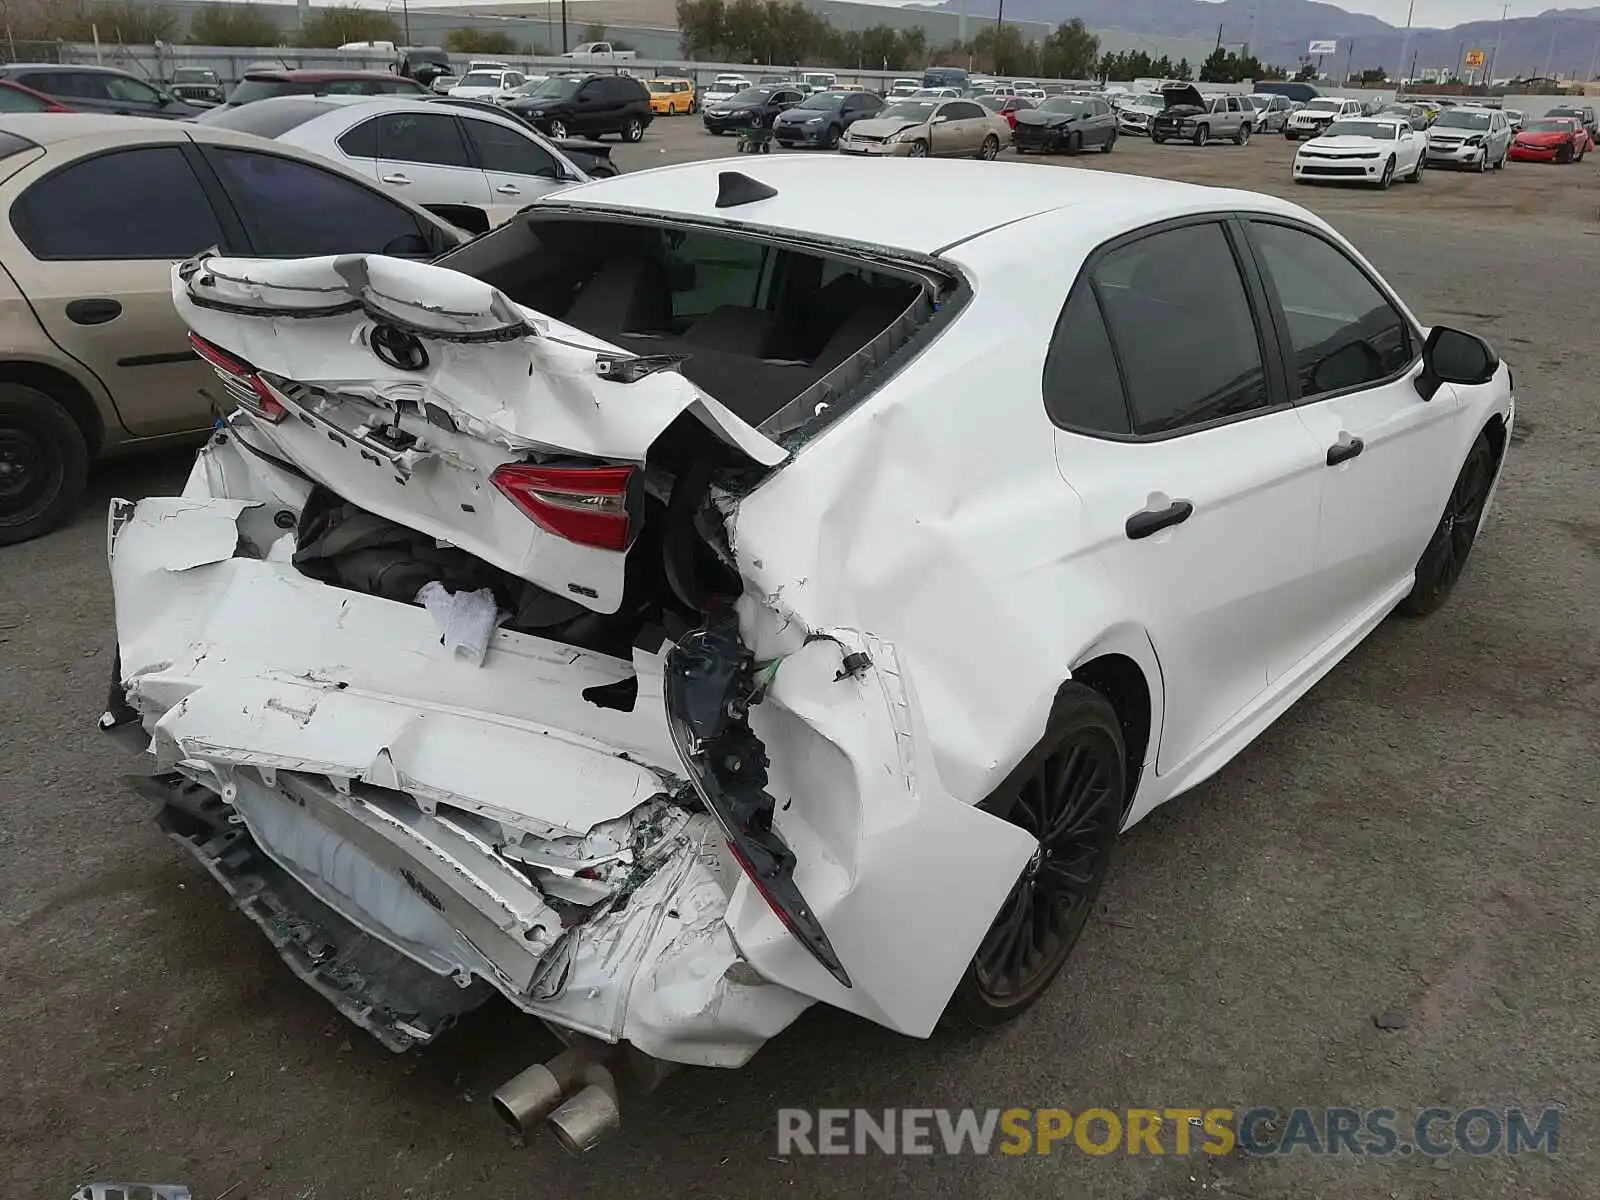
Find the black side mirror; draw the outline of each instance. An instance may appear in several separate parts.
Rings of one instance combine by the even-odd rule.
[[[1424,400],[1431,400],[1443,382],[1471,386],[1487,383],[1495,376],[1500,364],[1499,356],[1487,341],[1475,335],[1446,327],[1439,326],[1432,329],[1423,349],[1423,369],[1416,381],[1417,389]]]

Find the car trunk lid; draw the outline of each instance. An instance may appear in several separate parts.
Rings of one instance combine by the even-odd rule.
[[[199,256],[173,269],[172,292],[179,314],[265,448],[363,508],[432,536],[596,612],[613,613],[621,603],[628,550],[640,529],[645,460],[652,443],[686,413],[754,464],[771,468],[788,457],[782,449],[677,372],[674,356],[640,357],[511,301],[491,285],[445,268],[367,254],[284,261]]]

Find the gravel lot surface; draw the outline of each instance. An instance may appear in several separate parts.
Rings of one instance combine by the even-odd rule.
[[[0,552],[0,1065],[8,1093],[0,1126],[0,1196],[60,1198],[85,1179],[188,1182],[200,1198],[319,1200],[468,1197],[881,1195],[899,1187],[947,1196],[1592,1198],[1600,1171],[1600,927],[1593,887],[1600,876],[1600,519],[1595,316],[1600,310],[1596,167],[1513,167],[1493,177],[1436,174],[1383,195],[1289,185],[1289,146],[1274,137],[1247,148],[1156,147],[1131,140],[1080,165],[1243,185],[1288,194],[1330,216],[1387,274],[1423,317],[1487,333],[1517,368],[1519,425],[1496,515],[1451,603],[1429,621],[1391,620],[1216,779],[1153,815],[1127,837],[1101,913],[1050,995],[1026,1019],[988,1038],[911,1041],[839,1014],[814,1010],[740,1072],[683,1072],[626,1112],[623,1136],[590,1161],[570,1161],[546,1135],[521,1146],[491,1117],[486,1096],[505,1077],[553,1050],[552,1040],[502,1005],[483,1010],[426,1052],[393,1057],[298,982],[195,864],[166,841],[118,776],[141,765],[95,734],[112,655],[102,519],[106,500],[175,490],[186,454],[104,467],[81,518],[53,537]],[[1087,1157],[1070,1148],[1047,1157],[777,1159],[774,1110],[780,1106],[1196,1106],[1472,1107],[1564,1109],[1559,1155],[1442,1159]],[[629,169],[733,150],[680,117],[616,154]],[[1374,1013],[1395,1014],[1401,1029],[1375,1028]]]

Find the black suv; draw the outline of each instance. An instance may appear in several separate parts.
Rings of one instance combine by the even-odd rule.
[[[516,94],[501,105],[552,138],[559,139],[574,135],[598,136],[616,132],[624,141],[639,142],[652,119],[648,91],[642,83],[628,75],[557,75]]]

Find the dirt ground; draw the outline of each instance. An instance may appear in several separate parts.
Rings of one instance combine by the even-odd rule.
[[[1327,214],[1385,272],[1424,318],[1485,332],[1515,365],[1520,420],[1496,514],[1449,606],[1426,622],[1391,620],[1214,780],[1156,813],[1126,837],[1102,910],[1052,993],[1025,1019],[988,1037],[910,1041],[841,1014],[812,1010],[740,1072],[686,1071],[626,1111],[623,1135],[594,1157],[570,1161],[546,1135],[521,1145],[494,1122],[486,1096],[504,1078],[553,1050],[551,1039],[502,1005],[479,1012],[427,1051],[393,1057],[299,983],[196,865],[164,839],[119,776],[140,766],[95,733],[110,668],[111,605],[104,564],[104,502],[176,489],[188,465],[182,454],[101,468],[82,517],[53,537],[0,552],[0,1197],[61,1198],[86,1179],[185,1182],[204,1200],[344,1200],[348,1198],[878,1195],[906,1189],[933,1196],[1247,1197],[1471,1200],[1600,1196],[1600,912],[1600,755],[1600,440],[1594,346],[1600,298],[1594,163],[1570,168],[1519,166],[1489,177],[1436,174],[1383,195],[1292,187],[1286,142],[1272,137],[1246,149],[1122,145],[1081,165],[1278,190]],[[779,1158],[777,1107],[1097,1106],[1469,1107],[1563,1109],[1557,1155],[1385,1159],[1220,1157]],[[680,119],[617,154],[628,169],[733,149]]]

